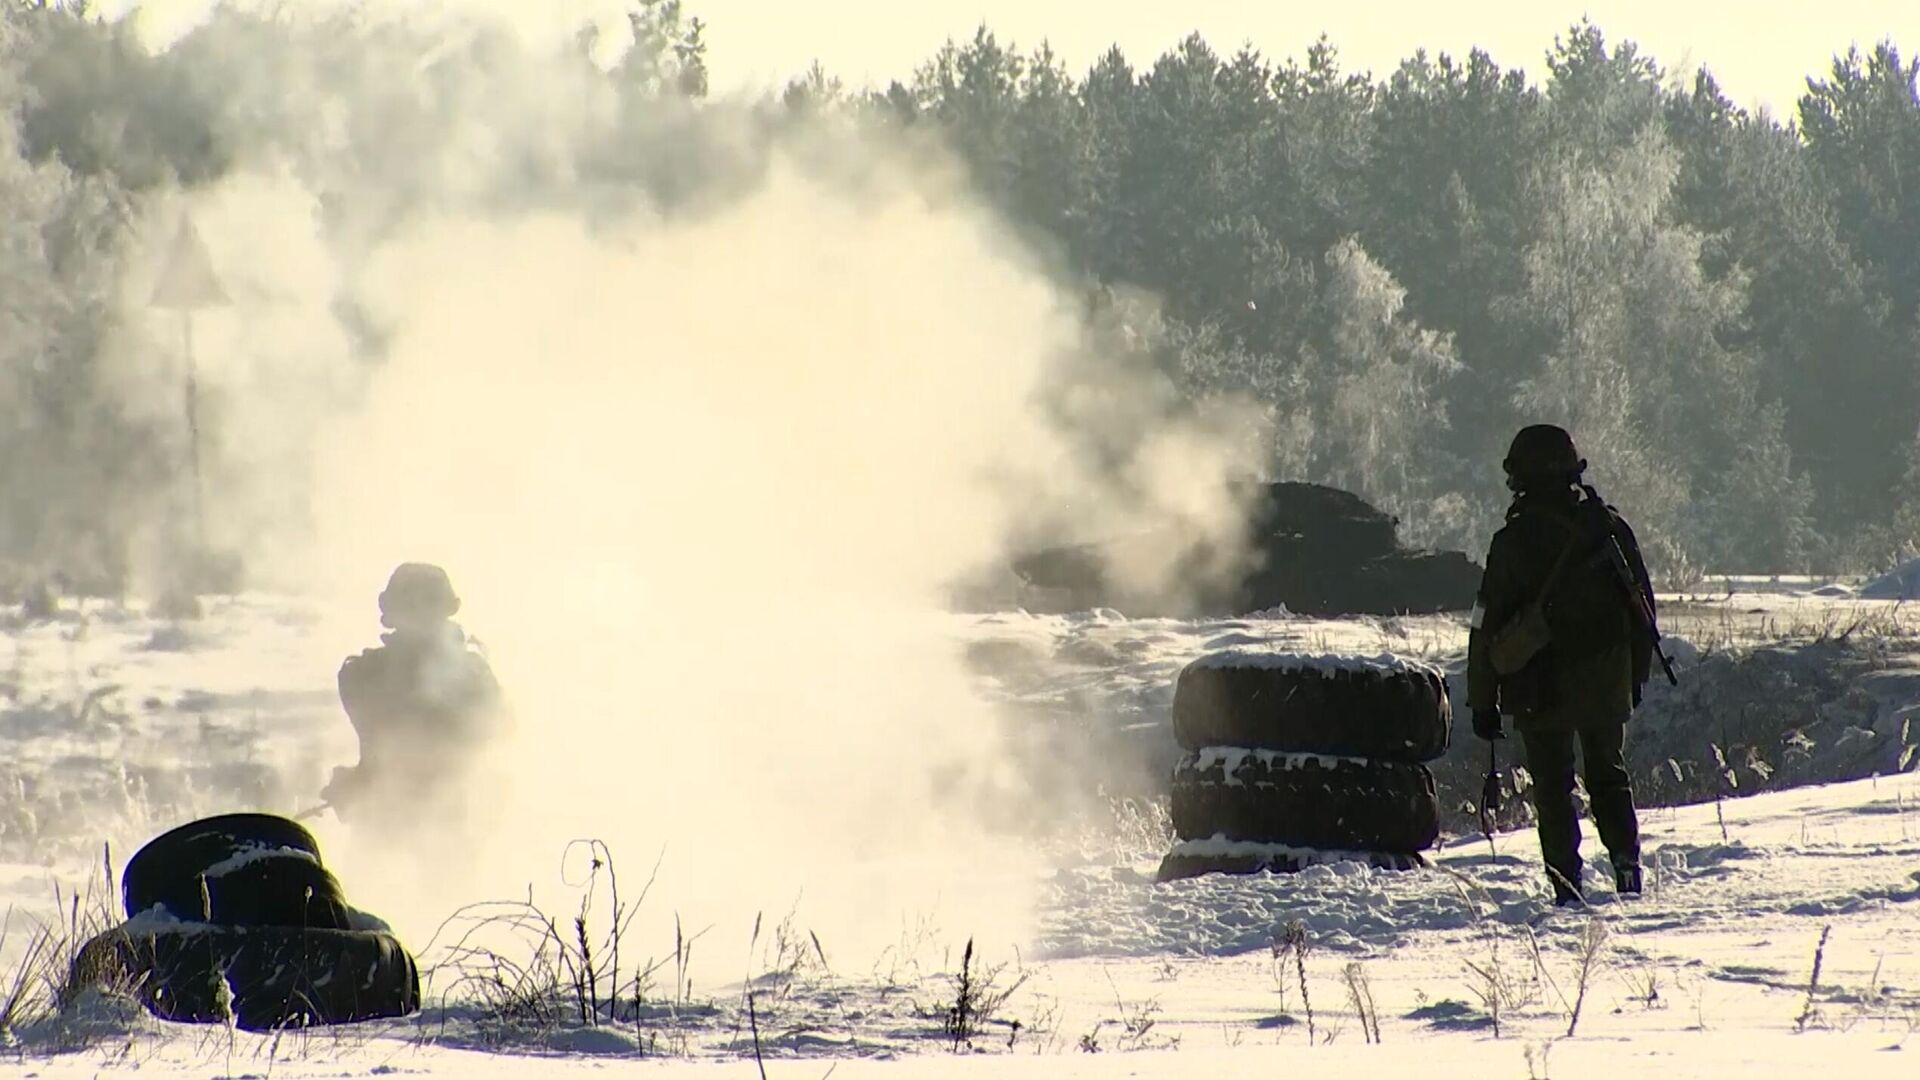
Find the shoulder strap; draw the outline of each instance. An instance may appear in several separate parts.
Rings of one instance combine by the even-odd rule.
[[[1595,507],[1587,512],[1594,517],[1598,536],[1618,543],[1620,539],[1619,530],[1620,520],[1614,508],[1606,502],[1591,485],[1581,485],[1587,497],[1579,505],[1590,503]]]
[[[1543,511],[1539,514],[1560,525],[1568,531],[1569,537],[1534,599],[1534,603],[1539,603],[1549,596],[1582,538],[1582,533],[1574,519],[1564,517]]]

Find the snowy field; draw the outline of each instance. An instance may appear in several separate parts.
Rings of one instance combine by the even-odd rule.
[[[444,918],[485,893],[393,920],[427,973],[425,1012],[402,1021],[275,1037],[161,1024],[103,1003],[17,1031],[4,1069],[30,1076],[430,1076],[1163,1077],[1298,1070],[1448,1077],[1917,1075],[1920,1050],[1920,780],[1907,773],[1643,813],[1649,892],[1626,902],[1597,887],[1590,910],[1550,909],[1531,832],[1446,836],[1429,869],[1395,874],[1344,863],[1287,876],[1152,882],[1168,836],[1152,795],[1174,753],[1167,715],[1173,676],[1193,656],[1228,646],[1401,653],[1447,662],[1462,648],[1459,620],[1131,620],[1099,614],[954,616],[938,620],[1004,725],[1004,748],[1026,788],[1046,791],[1049,827],[980,817],[1001,842],[942,851],[980,893],[1021,898],[1023,919],[973,924],[964,905],[912,905],[864,914],[891,945],[852,947],[817,905],[840,889],[919,873],[899,852],[813,862],[751,852],[774,894],[809,898],[785,909],[684,911],[697,951],[644,919],[623,939],[627,968],[654,961],[644,1000],[615,1023],[509,1023],[482,1007],[447,955]],[[117,867],[145,837],[196,815],[246,808],[293,812],[310,805],[328,767],[353,760],[353,740],[331,692],[338,657],[362,644],[294,601],[254,596],[212,601],[207,618],[183,628],[104,605],[11,627],[0,724],[0,900],[10,906],[0,972],[11,973],[34,922],[70,918],[73,895],[99,898],[104,843]],[[1695,638],[1836,633],[1850,626],[1896,627],[1900,612],[1843,599],[1737,595],[1699,603],[1674,622]],[[378,912],[402,898],[358,840],[324,814],[315,828],[350,897]],[[532,852],[538,902],[565,927],[593,887]],[[958,1044],[944,1031],[969,938],[978,950],[967,970],[988,1013]],[[655,851],[617,851],[629,902]],[[669,857],[654,871],[667,892],[684,866]],[[661,820],[663,837],[699,826]]]

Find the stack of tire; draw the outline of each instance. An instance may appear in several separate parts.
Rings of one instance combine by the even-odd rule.
[[[76,957],[69,987],[131,993],[160,1020],[227,1024],[254,1031],[338,1024],[411,1014],[419,1008],[419,982],[415,960],[380,920],[351,908],[334,876],[323,866],[315,837],[296,821],[272,815],[242,812],[184,824],[153,839],[128,862],[121,879],[128,921],[93,938]]]
[[[1452,714],[1443,673],[1430,665],[1397,656],[1307,655],[1234,648],[1200,657],[1181,670],[1172,705],[1173,732],[1185,753],[1173,770],[1171,815],[1177,843],[1161,864],[1158,879],[1164,881],[1210,873],[1294,872],[1316,864],[1357,861],[1384,869],[1417,869],[1438,837],[1439,815],[1433,777],[1424,763],[1442,757],[1448,745]]]

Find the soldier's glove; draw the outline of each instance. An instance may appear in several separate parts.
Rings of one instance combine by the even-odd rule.
[[[1471,721],[1474,734],[1483,739],[1490,741],[1505,739],[1502,723],[1502,717],[1498,710],[1482,708],[1473,711]]]

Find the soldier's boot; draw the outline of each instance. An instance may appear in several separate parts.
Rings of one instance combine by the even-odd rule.
[[[1547,871],[1553,889],[1555,906],[1562,907],[1585,904],[1580,871],[1576,862],[1569,872],[1549,864]]]
[[[1631,863],[1616,863],[1614,869],[1615,892],[1624,896],[1639,896],[1642,891],[1642,869],[1636,861]]]

